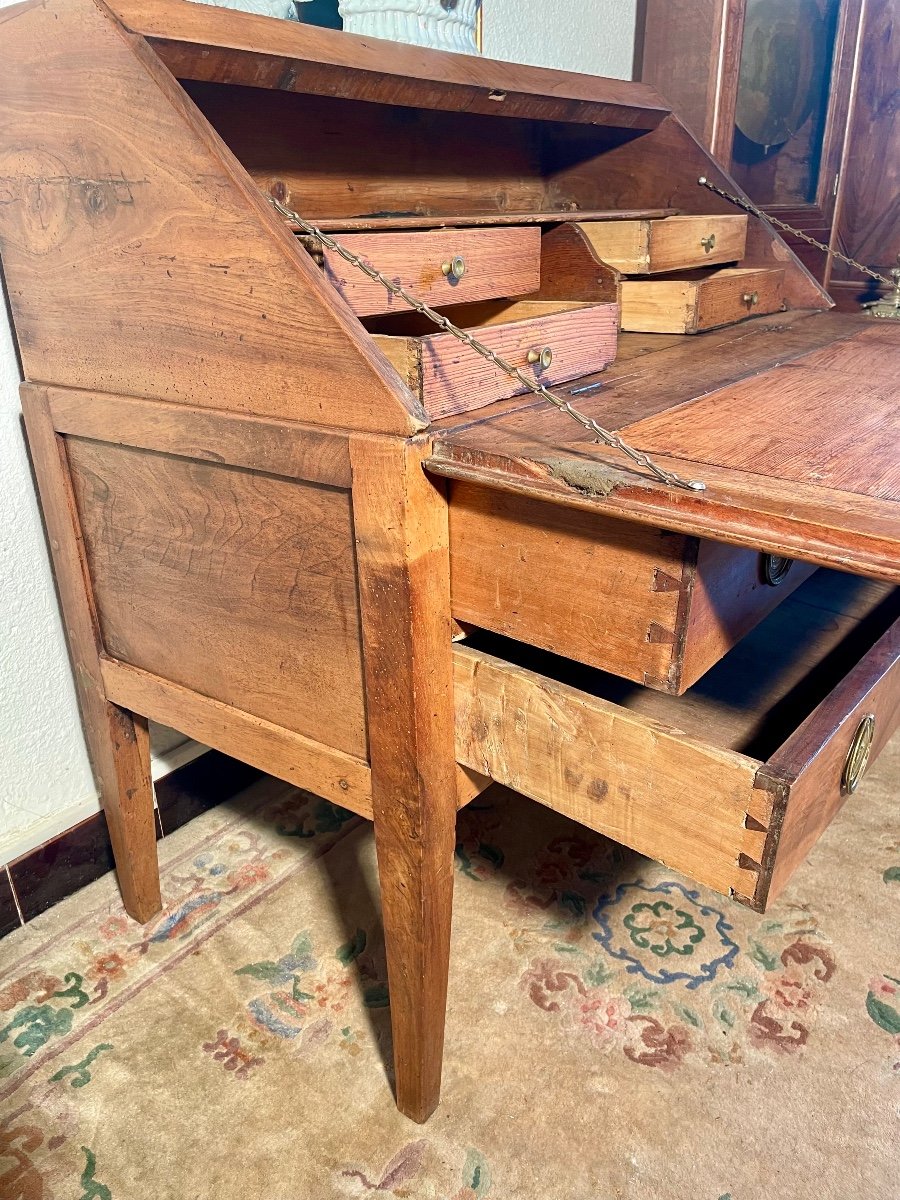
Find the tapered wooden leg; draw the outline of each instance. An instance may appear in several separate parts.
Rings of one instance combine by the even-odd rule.
[[[125,711],[104,700],[106,730],[100,730],[87,738],[110,834],[119,884],[125,908],[129,915],[142,924],[161,911],[161,902],[152,781],[151,777],[148,724],[145,718]],[[100,743],[105,731],[107,739],[106,744]]]
[[[161,909],[147,722],[107,701],[100,670],[101,641],[91,596],[87,568],[83,559],[79,524],[70,483],[64,441],[54,430],[45,392],[38,387],[23,385],[22,405],[34,469],[42,502],[88,748],[109,827],[119,883],[127,913],[144,923]]]
[[[448,974],[457,793],[454,745],[447,514],[445,496],[424,474],[421,463],[426,446],[392,439],[360,437],[352,442],[354,520],[357,539],[375,833],[385,928],[398,1108],[415,1121],[425,1121],[439,1101]]]
[[[429,1117],[439,1102],[442,1066],[452,907],[454,827],[440,814],[431,812],[420,794],[403,796],[395,791],[385,805],[395,812],[375,811],[375,831],[387,955],[397,1099],[399,1110],[420,1123]]]

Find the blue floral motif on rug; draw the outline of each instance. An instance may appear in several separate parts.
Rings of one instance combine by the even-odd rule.
[[[671,880],[651,886],[633,881],[619,885],[613,894],[601,896],[593,911],[593,917],[601,930],[592,934],[610,956],[624,962],[629,973],[639,974],[652,983],[665,984],[682,981],[689,990],[713,980],[720,969],[732,967],[740,947],[728,936],[732,928],[721,911],[703,903],[698,892]]]

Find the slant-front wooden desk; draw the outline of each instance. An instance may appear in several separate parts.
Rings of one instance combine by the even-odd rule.
[[[0,250],[25,377],[22,398],[85,720],[128,913],[145,922],[160,909],[146,726],[151,717],[374,819],[386,932],[399,1107],[423,1121],[438,1101],[449,950],[455,812],[494,778],[760,911],[778,893],[898,722],[898,609],[890,586],[900,580],[897,325],[828,313],[829,300],[770,229],[697,185],[699,174],[733,188],[655,93],[642,86],[434,53],[173,0],[26,0],[0,17]],[[708,484],[704,493],[665,486],[501,374],[275,213],[266,192],[346,245],[664,465]]]

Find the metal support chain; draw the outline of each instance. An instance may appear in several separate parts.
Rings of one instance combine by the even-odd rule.
[[[703,175],[696,181],[702,186],[760,219],[802,240],[812,246],[856,269],[868,276],[890,287],[895,287],[896,283],[870,268],[821,242],[802,231],[765,212],[748,200],[729,193],[714,184]]]
[[[416,311],[520,383],[529,391],[545,400],[570,417],[594,436],[596,441],[623,452],[634,463],[650,472],[656,479],[665,484],[694,491],[705,491],[705,483],[695,480],[690,481],[661,467],[646,454],[632,447],[620,437],[577,409],[567,400],[526,376],[520,369],[493,351],[468,332],[454,325],[449,319],[406,291],[401,285],[391,280],[333,238],[272,197],[268,197],[274,208],[322,247],[333,252]]]

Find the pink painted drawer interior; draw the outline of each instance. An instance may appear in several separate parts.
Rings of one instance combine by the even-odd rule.
[[[555,301],[525,301],[475,304],[444,311],[455,324],[472,332],[482,343],[537,382],[554,386],[601,370],[615,359],[619,308],[613,304],[584,304]],[[432,419],[470,411],[526,390],[519,382],[448,333],[435,331],[435,325],[414,313],[366,323],[376,343],[420,401]]]

